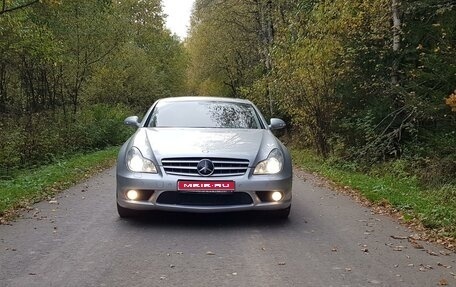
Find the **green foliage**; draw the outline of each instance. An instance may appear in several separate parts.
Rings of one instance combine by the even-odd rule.
[[[455,97],[456,53],[456,5],[451,1],[428,0],[330,1],[287,1],[283,0],[229,1],[200,0],[196,3],[188,46],[191,63],[189,69],[190,91],[203,94],[217,94],[250,98],[269,116],[280,116],[288,121],[294,144],[313,148],[320,156],[339,158],[367,168],[374,164],[383,164],[403,159],[407,161],[406,170],[413,173],[425,183],[449,182],[454,175],[456,143],[453,133],[456,129]],[[396,13],[399,23],[394,27],[393,17]]]
[[[69,118],[62,113],[39,113],[33,114],[19,120],[3,118],[0,128],[0,176],[10,176],[13,171],[19,168],[36,166],[54,162],[69,154],[119,145],[126,140],[132,131],[123,124],[123,120],[133,113],[128,108],[121,106],[94,105],[81,111]]]
[[[123,120],[133,112],[120,105],[114,107],[106,105],[102,105],[98,104],[86,109],[78,113],[69,129],[63,132],[68,137],[58,137],[65,140],[64,145],[71,145],[72,142],[75,147],[87,149],[102,149],[109,146],[118,145],[124,142],[131,133],[131,130],[123,124]]]
[[[197,0],[195,4],[190,32],[186,45],[190,58],[189,68],[187,73],[188,81],[188,89],[190,94],[217,96],[228,96],[237,97],[241,96],[240,88],[251,83],[251,79],[255,77],[257,68],[260,60],[257,54],[257,24],[255,18],[248,16],[258,14],[257,8],[254,3],[229,0],[221,2]]]
[[[132,43],[126,43],[106,61],[105,65],[100,65],[95,68],[93,76],[88,81],[85,90],[85,100],[89,103],[120,103],[143,110],[159,98],[180,95],[184,87],[184,81],[185,65],[186,59],[181,44],[174,42],[177,40],[169,40],[164,43],[153,42],[149,44],[154,46],[147,49],[143,49]],[[151,65],[156,59],[158,53],[164,52],[156,49],[170,49],[160,60],[161,64]]]
[[[282,95],[278,101],[282,110],[292,117],[293,127],[308,138],[319,154],[325,157],[329,155],[329,138],[332,132],[332,120],[340,107],[340,97],[337,90],[338,80],[342,81],[351,69],[349,61],[344,52],[342,40],[338,34],[342,32],[336,28],[341,26],[338,21],[348,24],[345,18],[346,8],[338,6],[336,2],[329,4],[325,2],[314,6],[313,12],[307,15],[308,19],[305,28],[295,28],[300,30],[296,39],[286,37],[279,39],[281,47],[276,50],[274,81],[275,94]],[[335,23],[328,24],[326,20],[328,14],[332,15]],[[292,19],[292,25],[299,25],[301,19]]]
[[[183,45],[164,26],[164,18],[160,1],[87,1],[67,0],[63,1],[40,1],[33,5],[0,15],[0,107],[0,176],[10,176],[18,170],[55,162],[73,153],[104,148],[122,143],[132,131],[122,125],[125,117],[138,110],[144,112],[157,98],[181,95],[184,87],[187,58]]]

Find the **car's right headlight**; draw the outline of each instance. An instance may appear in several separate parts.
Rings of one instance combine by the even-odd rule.
[[[132,147],[127,153],[126,159],[127,165],[130,170],[134,172],[156,173],[157,173],[157,171],[156,167],[152,161],[148,159],[144,158],[139,149],[135,147]]]

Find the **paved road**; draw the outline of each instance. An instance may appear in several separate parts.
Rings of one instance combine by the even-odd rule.
[[[56,198],[56,202],[44,202],[36,205],[11,225],[0,226],[0,286],[244,286],[440,286],[456,286],[456,255],[441,247],[420,242],[425,249],[416,249],[405,239],[394,239],[390,236],[407,236],[413,233],[384,216],[375,215],[349,198],[318,186],[311,180],[295,179],[292,214],[287,222],[274,222],[264,216],[248,214],[202,215],[174,214],[151,214],[140,220],[120,220],[116,214],[114,196],[114,170],[112,169],[64,192]]]

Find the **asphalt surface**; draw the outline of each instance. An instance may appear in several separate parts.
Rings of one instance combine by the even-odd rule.
[[[38,203],[10,225],[0,225],[0,286],[250,286],[456,286],[456,255],[440,246],[419,241],[422,249],[416,248],[405,238],[415,233],[386,216],[374,214],[348,197],[320,186],[310,179],[295,178],[292,214],[287,222],[274,221],[263,214],[172,214],[168,213],[148,214],[138,220],[123,220],[118,217],[115,206],[115,189],[114,168],[62,193],[55,200]]]

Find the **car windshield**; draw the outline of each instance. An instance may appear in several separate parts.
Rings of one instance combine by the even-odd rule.
[[[254,108],[251,104],[230,102],[212,101],[184,101],[168,102],[159,102],[154,109],[148,123],[148,127],[173,127],[196,128],[231,128],[254,129],[262,128],[259,118]]]

